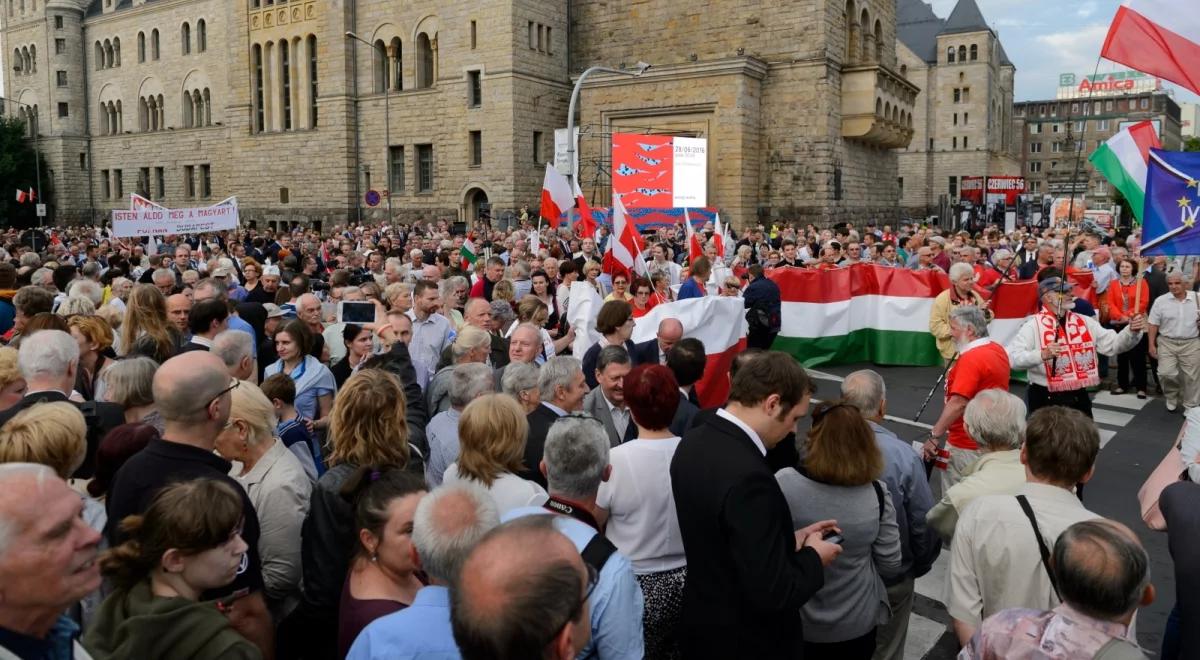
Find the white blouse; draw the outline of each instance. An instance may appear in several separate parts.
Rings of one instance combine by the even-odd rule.
[[[601,483],[596,504],[610,512],[605,534],[631,562],[635,574],[655,573],[676,569],[687,565],[672,491],[669,467],[681,438],[676,437],[663,439],[635,439],[612,449],[610,455],[612,470],[609,480]]]
[[[545,490],[538,484],[521,478],[514,474],[506,472],[495,479],[488,490],[495,502],[501,515],[512,509],[529,506],[541,506],[549,499]],[[483,485],[469,477],[459,475],[456,463],[452,463],[446,470],[443,477],[443,484],[454,483],[462,481],[470,481],[481,486]]]

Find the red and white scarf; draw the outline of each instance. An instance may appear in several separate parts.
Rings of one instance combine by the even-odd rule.
[[[1044,363],[1048,389],[1052,392],[1071,391],[1099,385],[1100,381],[1095,343],[1083,316],[1072,312],[1067,312],[1065,324],[1060,326],[1055,315],[1042,308],[1036,316],[1040,348],[1057,341],[1066,348],[1057,358],[1049,359]]]

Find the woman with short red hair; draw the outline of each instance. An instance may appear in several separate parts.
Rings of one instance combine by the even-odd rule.
[[[678,653],[676,630],[681,611],[683,586],[686,575],[686,562],[671,484],[669,466],[681,439],[668,431],[680,400],[678,384],[668,367],[654,364],[635,367],[623,379],[624,398],[638,431],[638,437],[613,449],[610,454],[611,477],[600,486],[596,504],[608,511],[606,535],[630,561],[644,597],[643,631],[646,659],[675,657]]]

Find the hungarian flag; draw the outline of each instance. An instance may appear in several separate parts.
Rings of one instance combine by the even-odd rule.
[[[1139,222],[1142,221],[1150,148],[1162,148],[1153,124],[1149,121],[1143,121],[1124,129],[1105,142],[1090,156],[1089,160],[1129,202],[1133,213]]]
[[[613,223],[612,236],[609,241],[602,262],[603,271],[612,275],[623,273],[630,279],[635,275],[647,276],[647,268],[643,257],[644,245],[641,235],[637,231],[636,225],[630,218],[619,196],[614,192],[612,213]]]
[[[1107,59],[1176,83],[1200,94],[1200,70],[1195,66],[1200,60],[1200,21],[1197,16],[1195,0],[1126,0],[1114,16],[1100,55]]]
[[[565,212],[574,206],[575,200],[572,190],[565,177],[556,170],[551,164],[546,163],[543,186],[541,196],[540,216],[546,220],[553,227],[557,227]]]
[[[462,269],[467,270],[477,262],[477,253],[472,239],[468,236],[464,242],[460,249],[460,255],[462,262]]]

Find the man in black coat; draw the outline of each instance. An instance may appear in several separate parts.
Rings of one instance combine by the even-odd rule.
[[[762,265],[753,264],[747,269],[751,280],[743,293],[743,300],[746,310],[746,317],[748,324],[747,347],[768,350],[779,333],[781,326],[781,294],[778,285],[764,275]]]
[[[656,364],[665,365],[668,352],[683,337],[684,329],[681,322],[674,318],[664,318],[659,324],[655,338],[647,341],[635,344],[630,356],[634,366],[645,364]]]
[[[27,385],[27,394],[12,407],[0,412],[0,426],[20,412],[39,403],[68,401],[78,373],[79,349],[76,340],[66,333],[58,330],[41,330],[22,339],[20,350],[19,364]],[[96,450],[101,439],[112,429],[125,423],[123,409],[117,404],[105,402],[70,402],[83,412],[88,430],[86,442],[87,446],[84,462],[72,476],[83,479],[91,478],[94,473]]]
[[[518,476],[540,484],[543,488],[547,485],[545,476],[538,467],[544,455],[545,441],[551,426],[559,417],[582,409],[584,398],[588,391],[579,360],[569,356],[555,356],[544,363],[541,368],[538,381],[541,404],[526,416],[529,427],[523,463],[525,468]]]
[[[717,411],[709,423],[684,435],[669,468],[688,568],[679,631],[684,658],[802,658],[804,653],[800,608],[824,583],[823,569],[841,552],[840,546],[822,540],[823,534],[836,528],[836,521],[825,521],[794,531],[789,507],[765,458],[768,449],[785,437],[807,411],[813,386],[800,364],[784,353],[768,352],[744,365],[734,378],[728,406]]]

